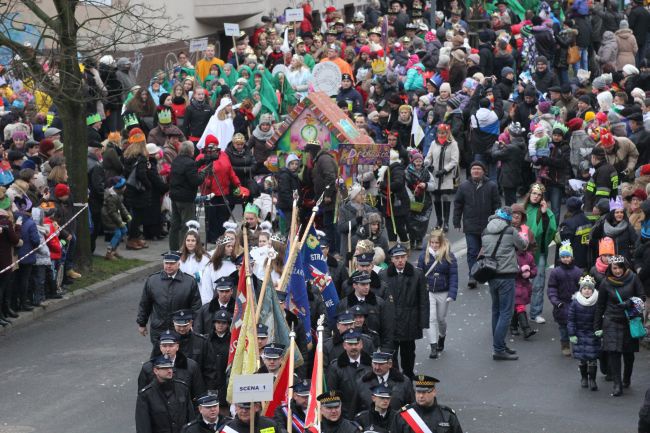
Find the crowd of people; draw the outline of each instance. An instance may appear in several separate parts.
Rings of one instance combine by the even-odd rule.
[[[304,227],[314,208],[322,253],[338,295],[336,322],[326,328],[326,380],[330,391],[320,396],[324,431],[420,431],[419,421],[433,431],[461,431],[454,412],[436,402],[436,378],[415,374],[415,342],[427,338],[433,360],[445,349],[447,312],[461,289],[475,290],[487,282],[492,301],[493,360],[517,360],[516,350],[505,345],[507,334],[533,340],[548,299],[558,328],[561,354],[577,359],[581,386],[596,391],[598,366],[618,397],[631,383],[635,355],[645,337],[645,302],[650,286],[650,113],[649,9],[639,0],[623,5],[609,1],[531,2],[525,6],[505,0],[473,8],[455,0],[438,2],[431,28],[429,6],[418,0],[373,1],[345,21],[341,12],[329,6],[322,16],[304,3],[304,21],[288,27],[267,16],[254,30],[234,38],[234,47],[220,58],[211,44],[194,66],[182,51],[173,70],[156,72],[144,86],[136,83],[129,59],[106,56],[82,60],[87,105],[88,214],[93,252],[100,237],[106,238],[106,260],[120,260],[120,244],[133,251],[149,247],[147,241],[169,238],[162,271],[147,278],[137,318],[140,333],[151,336],[152,358],[141,371],[136,421],[137,431],[246,431],[256,404],[237,404],[232,421],[225,396],[227,357],[238,276],[243,259],[243,229],[250,245],[256,295],[264,278],[264,260],[273,249],[271,280],[283,302],[281,280],[292,219]],[[0,169],[0,326],[49,298],[60,297],[80,274],[74,270],[78,209],[70,200],[62,123],[55,105],[28,77],[13,75],[10,68],[0,70],[0,125],[4,145]],[[358,165],[349,178],[341,178],[334,144],[310,140],[301,150],[278,157],[276,141],[270,140],[292,109],[314,90],[312,69],[321,62],[334,62],[342,74],[336,105],[376,143],[390,146],[389,164]],[[306,343],[311,332],[287,309],[287,321],[296,324],[298,347],[306,361],[290,405],[303,423],[314,347]],[[268,339],[263,325],[259,327],[260,371],[278,373],[286,348]],[[462,232],[466,245],[467,279],[463,274],[448,238],[450,229]],[[312,284],[308,285],[312,329],[326,308],[322,293]],[[281,407],[274,420],[257,415],[256,428],[283,428],[287,416]],[[650,410],[641,411],[638,431],[650,431]]]

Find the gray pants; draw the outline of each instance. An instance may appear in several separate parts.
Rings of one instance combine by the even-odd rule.
[[[449,304],[446,300],[448,296],[448,292],[429,292],[429,300],[430,310],[429,315],[430,319],[428,334],[430,344],[438,344],[438,338],[446,336],[447,325],[446,321],[447,309]]]
[[[169,234],[169,246],[171,251],[179,250],[180,244],[184,239],[187,229],[185,223],[190,220],[196,219],[196,208],[194,202],[182,202],[172,201],[172,205],[171,226]]]

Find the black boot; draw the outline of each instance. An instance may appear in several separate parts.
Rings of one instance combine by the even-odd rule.
[[[434,205],[436,216],[437,227],[442,227],[443,222],[442,203],[441,201],[434,201]]]
[[[611,395],[615,397],[622,395],[621,363],[621,352],[609,352],[609,371],[611,376],[613,380],[613,387]]]
[[[0,326],[5,327],[9,325],[11,323],[5,320],[1,319],[0,319]]]
[[[511,335],[515,336],[519,336],[520,334],[518,325],[519,321],[517,313],[513,313],[511,321],[510,328]]]
[[[442,352],[444,349],[445,340],[445,336],[439,336],[437,347],[438,352]]]
[[[19,316],[13,309],[8,306],[6,306],[6,308],[4,312],[7,317],[12,318],[18,318]]]
[[[586,388],[589,386],[588,381],[587,365],[582,363],[580,364],[579,365],[579,369],[581,376],[581,386],[582,388]]]
[[[447,201],[442,201],[443,213],[444,221],[443,226],[443,230],[445,233],[449,231],[449,222],[450,210],[451,202]]]
[[[595,365],[589,365],[588,368],[588,376],[589,388],[593,391],[597,391],[598,389],[597,382],[596,384],[597,366]]]
[[[530,327],[526,312],[522,312],[517,315],[518,316],[519,324],[522,330],[524,338],[527,339],[536,334],[537,331],[533,329]]]
[[[439,357],[437,344],[430,344],[430,351],[429,358],[432,359],[438,359]]]
[[[614,382],[612,391],[611,396],[616,397],[620,396],[623,394],[622,389],[622,385],[620,379],[614,378]]]

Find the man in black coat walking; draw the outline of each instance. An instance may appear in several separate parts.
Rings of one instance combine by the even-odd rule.
[[[187,385],[181,381],[174,379],[173,363],[170,359],[160,355],[153,362],[154,379],[147,385],[140,390],[137,398],[135,414],[136,433],[179,433],[181,428],[195,415]]]
[[[213,323],[212,332],[209,333],[202,363],[202,376],[207,390],[217,390],[220,403],[227,409],[226,401],[227,383],[227,376],[226,371],[228,364],[228,359],[231,335],[229,330],[232,318],[231,314],[225,310],[220,310],[213,313]]]
[[[172,204],[171,226],[169,236],[169,245],[171,250],[178,250],[180,247],[180,242],[184,239],[187,229],[185,222],[196,219],[196,211],[195,200],[199,186],[203,183],[205,176],[205,172],[199,172],[199,165],[194,159],[194,147],[193,143],[188,141],[181,143],[178,156],[171,162],[170,181],[170,197]]]
[[[196,280],[191,276],[180,271],[180,253],[171,250],[163,255],[163,270],[149,276],[146,280],[140,302],[136,321],[141,335],[146,337],[147,333],[146,325],[150,318],[150,339],[154,346],[158,344],[160,334],[164,331],[172,328],[172,313],[177,310],[184,309],[191,309],[196,312],[201,306],[201,301]]]
[[[102,220],[101,216],[104,198],[105,182],[105,173],[101,162],[102,146],[99,141],[88,141],[87,168],[88,186],[89,194],[88,201],[93,225],[93,229],[91,235],[91,252],[94,252],[96,244],[96,237],[103,233],[102,224]]]
[[[370,391],[372,400],[369,409],[359,412],[355,417],[355,422],[361,426],[364,431],[375,431],[378,433],[389,433],[395,420],[397,411],[391,407],[391,388],[387,385],[376,385]]]
[[[398,410],[402,407],[413,402],[415,397],[411,380],[393,367],[392,353],[379,351],[372,354],[372,371],[361,377],[357,383],[358,393],[358,397],[357,410],[371,409],[372,403],[375,402],[373,389],[377,386],[383,385],[388,386],[391,390],[391,400],[389,405],[391,409]]]
[[[414,371],[415,361],[415,341],[423,337],[423,329],[429,328],[429,298],[423,273],[407,261],[407,252],[401,244],[397,244],[388,252],[391,256],[391,265],[379,275],[386,282],[388,303],[392,302],[394,306],[394,326],[393,343],[395,350],[393,354],[393,363],[398,366],[398,354],[400,355],[403,374],[412,379],[415,375]]]
[[[462,217],[462,229],[465,235],[467,250],[468,271],[472,269],[481,248],[481,234],[487,225],[488,217],[492,215],[501,204],[497,184],[486,177],[486,167],[482,162],[474,161],[470,166],[470,178],[461,183],[454,200],[454,211],[453,222],[454,228],[460,231]],[[473,289],[478,285],[471,276],[468,283],[468,288]]]
[[[193,331],[193,322],[194,312],[190,309],[181,309],[173,313],[173,318],[174,330],[179,336],[179,347],[181,352],[187,357],[197,362],[202,370],[202,365],[203,353],[206,351],[207,337],[199,333]]]

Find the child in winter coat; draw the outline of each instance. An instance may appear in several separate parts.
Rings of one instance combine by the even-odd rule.
[[[573,251],[569,241],[564,241],[559,249],[560,265],[552,270],[549,278],[547,290],[549,299],[553,307],[553,316],[559,327],[560,335],[561,351],[563,355],[569,357],[571,353],[569,341],[569,334],[567,328],[567,321],[569,306],[573,296],[577,289],[580,278],[582,275],[582,270],[576,266],[573,260]]]
[[[45,241],[50,234],[50,227],[44,223],[44,218],[43,211],[39,208],[34,208],[32,212],[32,217],[37,226],[40,242],[38,248],[35,253],[36,261],[32,271],[32,278],[34,285],[32,304],[34,306],[39,306],[46,298],[45,293],[47,270],[52,264],[49,249]]]
[[[596,282],[593,277],[586,275],[579,279],[579,291],[574,294],[569,309],[567,321],[567,327],[570,341],[573,346],[573,357],[579,361],[579,368],[581,376],[581,388],[589,387],[593,392],[598,389],[596,382],[597,365],[600,349],[600,339],[594,335],[594,316],[596,312],[596,305],[598,298],[598,292],[595,288]]]
[[[538,332],[531,328],[529,324],[526,309],[531,300],[532,290],[532,280],[537,276],[537,268],[534,256],[531,251],[534,249],[533,243],[529,243],[529,248],[523,251],[517,250],[516,254],[519,270],[515,279],[515,309],[511,323],[511,334],[515,336],[520,335],[519,328],[520,326],[524,337],[526,340]],[[528,240],[530,237],[528,228],[523,222],[520,228],[520,235]],[[521,212],[522,216],[524,223],[526,215],[525,212]]]
[[[528,151],[530,159],[533,161],[533,166],[535,170],[536,176],[538,179],[544,177],[546,170],[538,164],[538,158],[547,157],[550,155],[551,147],[551,140],[542,124],[538,124],[534,130],[534,134],[530,137],[528,145]]]
[[[105,256],[105,260],[115,260],[120,257],[116,251],[122,239],[127,233],[127,223],[131,220],[131,216],[123,203],[123,194],[125,190],[126,180],[120,176],[116,176],[109,180],[109,188],[106,188],[104,194],[104,204],[102,208],[102,221],[104,229],[108,234],[111,230],[114,232]]]

